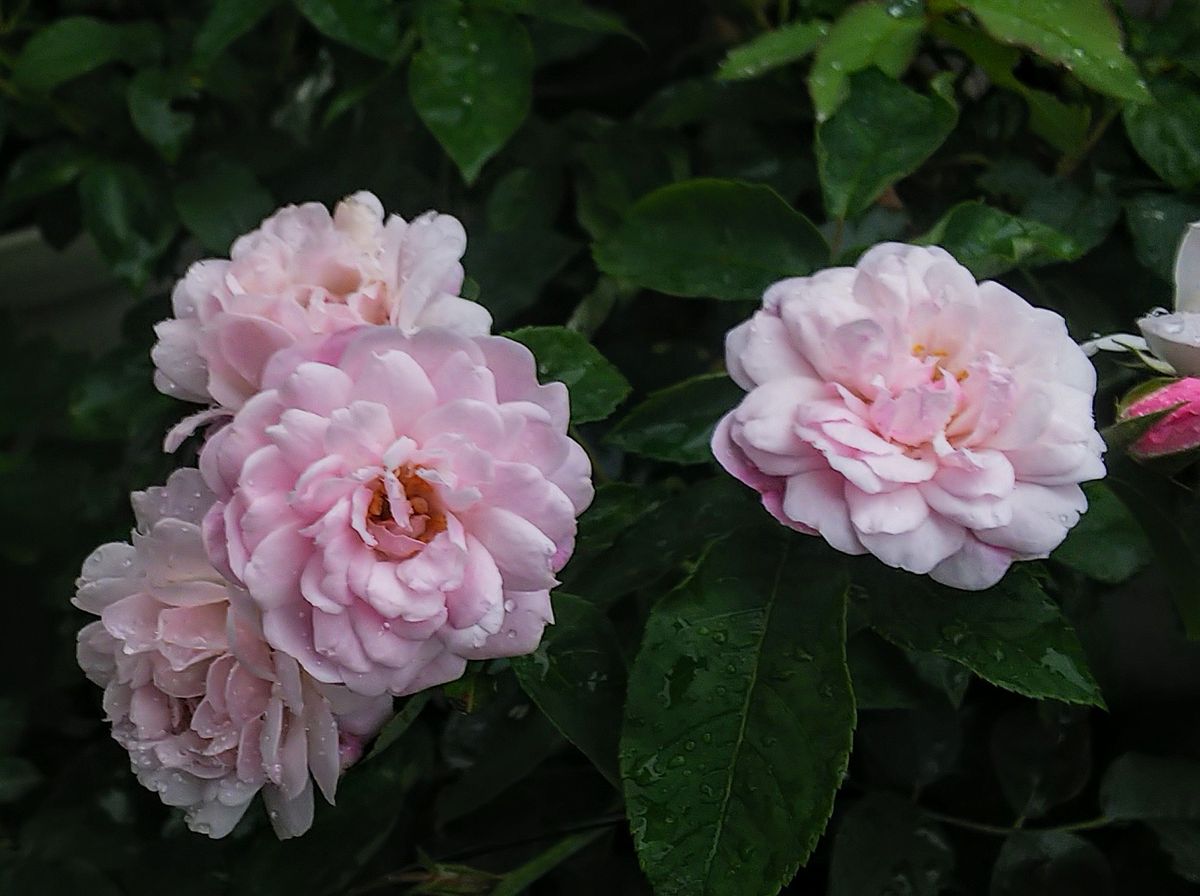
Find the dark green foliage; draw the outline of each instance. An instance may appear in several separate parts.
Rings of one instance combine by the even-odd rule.
[[[1186,894],[1200,881],[1200,649],[1200,520],[1195,470],[1138,467],[1122,453],[1140,427],[1111,425],[1119,396],[1149,376],[1130,357],[1098,359],[1097,419],[1109,439],[1108,480],[1087,487],[1091,509],[1058,550],[982,593],[960,594],[775,526],[754,492],[715,470],[708,447],[713,428],[743,392],[723,371],[723,334],[747,317],[770,282],[854,260],[882,239],[943,244],[974,270],[1065,316],[1073,336],[1127,330],[1154,305],[1170,306],[1174,255],[1185,225],[1200,215],[1200,3],[1192,0],[229,0],[43,0],[0,4],[0,354],[0,554],[5,592],[0,668],[0,892],[110,896],[269,894],[459,896],[768,896],[772,894],[1024,896]],[[228,839],[208,842],[136,783],[72,654],[83,616],[68,605],[81,561],[95,545],[129,535],[128,494],[195,460],[194,444],[172,459],[160,453],[163,432],[191,409],[155,393],[148,352],[173,282],[196,257],[227,254],[231,242],[281,203],[335,200],[365,188],[406,219],[432,208],[460,217],[468,231],[467,291],[536,356],[540,378],[570,386],[573,432],[594,460],[597,490],[553,599],[556,623],[532,656],[472,665],[462,681],[406,700],[302,840],[277,843],[258,805]]]

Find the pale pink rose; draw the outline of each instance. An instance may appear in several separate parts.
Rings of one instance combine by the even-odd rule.
[[[568,394],[562,383],[538,384],[533,356],[523,345],[502,337],[465,337],[447,330],[425,329],[409,337],[392,328],[368,327],[290,348],[272,358],[259,393],[204,445],[200,468],[219,499],[203,521],[209,554],[245,587],[262,611],[266,638],[321,681],[344,683],[361,694],[408,693],[458,678],[467,660],[516,655],[533,651],[552,616],[549,592],[573,548],[576,517],[591,501],[590,463],[581,447],[567,436]]]
[[[284,207],[233,244],[230,259],[207,259],[194,264],[176,286],[172,298],[175,317],[156,325],[157,342],[152,351],[156,385],[167,395],[235,410],[259,389],[263,368],[274,351],[315,334],[326,334],[365,324],[388,324],[408,334],[424,326],[445,326],[471,336],[489,333],[491,317],[482,306],[457,296],[463,281],[462,257],[467,241],[461,224],[451,216],[429,212],[409,222],[384,212],[378,198],[362,191],[340,202],[332,216],[320,202]]]
[[[98,548],[85,561],[73,603],[101,619],[84,627],[78,636],[78,661],[91,681],[104,688],[103,703],[116,740],[130,753],[132,768],[142,785],[159,793],[165,804],[184,808],[189,828],[216,838],[228,834],[260,789],[273,826],[280,837],[296,836],[308,829],[313,817],[313,780],[327,801],[333,802],[340,771],[360,757],[364,746],[391,713],[389,698],[364,698],[341,687],[315,682],[287,655],[269,649],[262,637],[251,605],[233,589],[208,561],[198,523],[214,499],[195,468],[173,472],[166,485],[132,495],[138,526],[131,543],[109,543]]]
[[[1151,459],[1180,454],[1200,447],[1200,378],[1189,377],[1172,382],[1137,399],[1124,408],[1120,415],[1120,420],[1131,420],[1154,413],[1173,409],[1152,423],[1149,427],[1129,448],[1130,454],[1141,459]]]
[[[818,533],[835,548],[851,554],[872,553],[885,563],[964,589],[982,589],[997,582],[1013,560],[1045,557],[1059,544],[1087,506],[1078,483],[1104,476],[1103,443],[1093,424],[1094,369],[1056,313],[1034,308],[998,282],[978,282],[943,249],[882,243],[865,254],[856,267],[832,269],[775,284],[766,291],[763,308],[727,336],[727,364],[733,379],[750,393],[721,421],[713,438],[714,455],[729,472],[761,493],[764,505],[779,521],[803,533]]]

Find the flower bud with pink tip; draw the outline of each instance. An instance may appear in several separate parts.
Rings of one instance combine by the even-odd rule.
[[[1122,421],[1129,421],[1155,414],[1159,415],[1129,447],[1129,453],[1140,460],[1149,460],[1177,456],[1200,448],[1200,378],[1188,377],[1164,384],[1148,392],[1144,391],[1134,400],[1122,408],[1118,418]]]

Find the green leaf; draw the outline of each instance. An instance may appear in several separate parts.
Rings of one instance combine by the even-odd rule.
[[[993,726],[990,741],[990,752],[997,779],[1009,805],[1019,818],[1041,818],[1052,808],[1077,796],[1087,784],[1091,771],[1091,739],[1085,710],[1047,701],[1038,703],[1025,702],[1005,712]]]
[[[602,606],[608,606],[629,592],[651,586],[686,562],[699,557],[711,542],[742,526],[760,523],[767,518],[753,491],[726,476],[689,485],[683,492],[670,497],[635,520],[614,543],[612,547],[588,564],[575,568],[569,584],[572,591]],[[680,525],[679,520],[688,520],[688,525]]]
[[[1124,110],[1124,121],[1126,132],[1137,153],[1163,180],[1180,190],[1189,190],[1200,184],[1200,134],[1195,126],[1200,117],[1200,94],[1183,81],[1160,78],[1153,83],[1154,102],[1128,105]]]
[[[417,693],[408,698],[401,709],[383,726],[369,752],[364,759],[364,762],[384,753],[408,731],[430,699],[432,691],[426,690]]]
[[[602,33],[632,35],[621,18],[615,13],[590,6],[582,0],[483,0],[486,4],[509,12],[527,15],[534,18],[582,30]]]
[[[745,393],[724,372],[694,377],[654,393],[627,416],[608,434],[607,441],[627,451],[670,462],[685,464],[705,463],[711,459],[710,440],[718,420],[738,403]]]
[[[639,127],[632,124],[614,125],[589,121],[584,136],[572,149],[573,177],[579,223],[596,241],[606,237],[619,225],[636,200],[662,185],[684,179],[689,175],[688,149],[679,134],[664,129]]]
[[[227,47],[252,29],[274,8],[283,0],[216,0],[196,34],[192,49],[192,63],[198,68],[208,68]]]
[[[0,804],[16,802],[38,785],[42,779],[42,774],[30,761],[17,756],[0,756]]]
[[[721,80],[740,80],[754,78],[770,70],[798,61],[813,52],[830,31],[828,23],[817,20],[809,22],[795,22],[762,34],[747,43],[730,50],[718,71],[717,78]]]
[[[1200,204],[1170,193],[1147,193],[1132,196],[1125,204],[1126,221],[1133,239],[1134,247],[1138,260],[1165,281],[1173,284],[1175,259],[1178,247],[1188,224],[1200,219]]]
[[[536,303],[547,285],[581,248],[580,244],[555,231],[538,227],[521,230],[496,230],[473,237],[469,242],[464,264],[481,287],[480,302],[489,309],[497,325],[509,321]]]
[[[1156,565],[1162,570],[1188,639],[1200,640],[1200,553],[1190,533],[1181,527],[1175,509],[1182,502],[1192,502],[1191,494],[1168,478],[1148,476],[1126,459],[1113,461],[1110,457],[1109,472],[1106,482],[1139,522],[1147,535],[1156,556]],[[1115,427],[1108,427],[1103,434],[1107,440]],[[1135,423],[1154,415],[1146,415],[1129,423]]]
[[[1100,789],[1100,804],[1106,817],[1116,820],[1200,820],[1200,762],[1190,759],[1154,756],[1140,753],[1126,753],[1116,759],[1105,772]]]
[[[807,859],[824,829],[848,759],[855,712],[845,661],[845,583],[842,572],[817,541],[747,528],[710,550],[691,580],[653,607],[631,675],[620,757],[628,813],[640,863],[660,896],[773,896]]]
[[[79,192],[84,224],[117,275],[127,280],[138,290],[145,283],[155,262],[167,249],[176,232],[176,220],[160,185],[150,180],[131,164],[107,163],[91,168],[80,181]]]
[[[939,826],[929,821],[913,803],[890,794],[870,793],[855,803],[840,823],[834,840],[829,883],[829,896],[888,896],[901,892],[910,896],[936,896],[949,886],[954,864],[954,854]]]
[[[1096,580],[1109,584],[1120,584],[1152,561],[1152,547],[1139,522],[1108,486],[1095,481],[1083,487],[1088,500],[1088,510],[1053,555],[1053,559]]]
[[[1122,37],[1116,19],[1105,0],[1063,0],[1053,3],[1031,3],[1026,0],[957,0],[978,18],[983,27],[997,39],[1030,48],[1042,57],[1067,67],[1084,83],[1098,91],[1120,99],[1142,102],[1149,101],[1149,93],[1136,67],[1122,50]]]
[[[171,103],[185,93],[186,89],[177,78],[159,69],[143,69],[131,80],[127,89],[126,98],[130,115],[136,129],[169,162],[176,161],[195,123],[192,113],[175,111]]]
[[[562,180],[557,171],[531,167],[516,167],[504,174],[495,184],[488,197],[486,207],[487,222],[491,231],[525,231],[552,228],[563,201],[563,189]],[[536,238],[530,238],[529,243],[537,243]]]
[[[1113,896],[1115,890],[1111,870],[1103,853],[1088,841],[1072,833],[1059,831],[1022,831],[1007,837],[994,867],[988,896]]]
[[[441,788],[437,798],[436,813],[438,826],[446,825],[475,811],[527,776],[551,755],[563,747],[564,743],[557,730],[517,686],[514,675],[506,675],[500,685],[502,692],[479,710],[466,715],[456,715],[446,724],[443,734],[443,752],[452,755],[453,765],[465,768],[461,776]]]
[[[208,251],[225,254],[238,236],[258,226],[274,207],[274,200],[249,168],[236,160],[225,158],[207,159],[197,172],[178,183],[174,191],[175,208],[185,225]]]
[[[892,10],[896,5],[879,2],[866,2],[851,6],[834,24],[817,52],[809,79],[809,89],[819,122],[825,122],[848,96],[848,78],[856,72],[875,67],[896,78],[906,69],[914,54],[924,27],[923,17],[919,15],[895,15]]]
[[[864,210],[892,184],[912,172],[939,147],[953,128],[957,118],[955,107],[940,95],[922,96],[874,69],[855,74],[850,81],[850,94],[834,116],[817,127],[816,139],[817,163],[827,211],[832,218],[841,220]]]
[[[1105,706],[1074,631],[1032,576],[1022,570],[1013,570],[999,584],[987,590],[968,593],[937,587],[923,579],[892,571],[874,576],[865,605],[871,626],[887,639],[907,648],[928,651],[959,662],[995,685],[1034,698],[1053,698],[1064,702]]]
[[[96,160],[92,152],[74,143],[48,141],[36,144],[16,158],[8,169],[0,202],[6,212],[32,199],[54,190],[70,185]]]
[[[319,32],[330,39],[351,47],[365,54],[385,61],[392,59],[401,47],[399,6],[390,0],[293,0],[295,7]]]
[[[112,24],[84,16],[71,16],[56,20],[33,35],[24,45],[13,66],[13,80],[21,87],[35,93],[49,92],[61,84],[83,75],[111,62],[120,61],[136,64],[155,59],[161,53],[161,35],[156,27],[147,23]]]
[[[522,688],[562,734],[585,754],[602,774],[618,787],[617,749],[625,691],[626,669],[616,633],[608,619],[594,604],[573,595],[557,592],[553,596],[554,624],[548,628],[536,651],[530,655],[513,658],[512,665]]]
[[[573,423],[584,423],[603,419],[610,415],[631,390],[629,384],[619,370],[593,347],[582,334],[560,327],[525,327],[505,335],[527,346],[536,356],[539,378],[542,382],[555,381],[565,383],[571,394],[571,418]]]
[[[622,482],[611,482],[598,485],[592,502],[579,519],[575,550],[567,566],[560,574],[566,590],[571,591],[571,582],[577,570],[583,569],[598,556],[610,548],[613,544],[638,517],[654,508],[657,504],[652,493],[642,487]]]
[[[1092,115],[1091,106],[1084,104],[1069,104],[1051,93],[1029,87],[1014,74],[1014,70],[1023,56],[1017,48],[1000,44],[981,31],[943,18],[934,21],[931,29],[934,35],[966,53],[982,70],[995,85],[1014,92],[1024,98],[1030,113],[1029,128],[1062,153],[1072,153],[1080,150],[1088,137]]]
[[[418,21],[423,47],[413,58],[409,71],[409,93],[419,116],[460,169],[466,183],[473,183],[485,163],[507,142],[525,118],[530,107],[533,53],[526,30],[514,16],[485,9],[459,7],[459,3],[446,1],[424,4]]]
[[[909,709],[921,704],[926,688],[902,650],[869,630],[863,630],[851,636],[847,644],[847,657],[858,711],[870,710]]]
[[[1158,838],[1160,847],[1171,856],[1174,871],[1181,877],[1193,883],[1200,883],[1200,823],[1192,822],[1158,821],[1149,823]]]
[[[993,194],[1011,200],[1017,207],[1017,213],[1023,218],[1044,225],[1071,239],[1080,255],[1094,248],[1106,239],[1120,216],[1121,207],[1106,178],[1099,175],[1088,189],[1074,181],[1060,179],[1044,173],[1029,160],[1012,158],[994,163],[978,180],[979,185]]]
[[[1074,259],[1082,254],[1080,248],[1068,237],[1038,222],[1014,216],[980,202],[968,201],[954,207],[927,233],[916,242],[926,244],[935,244],[945,248],[980,279],[993,277],[1019,266],[1029,267]]]
[[[725,180],[701,179],[664,186],[635,202],[617,229],[593,246],[593,253],[600,270],[642,287],[673,295],[738,300],[758,299],[768,285],[785,277],[807,274],[828,261],[828,248],[816,228],[769,187]]]

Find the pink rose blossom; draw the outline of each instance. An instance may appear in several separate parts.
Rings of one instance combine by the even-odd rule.
[[[1132,455],[1143,460],[1169,456],[1193,450],[1200,446],[1200,378],[1188,377],[1173,382],[1155,390],[1133,402],[1123,410],[1119,417],[1123,420],[1130,420],[1173,408],[1149,427],[1128,449]]]
[[[762,309],[727,335],[727,362],[732,378],[750,393],[718,426],[712,442],[716,457],[729,472],[761,493],[765,507],[787,527],[823,536],[833,547],[850,554],[872,553],[885,563],[964,589],[981,589],[996,583],[1014,560],[1047,557],[1087,507],[1079,482],[1103,477],[1103,443],[1092,422],[1095,371],[1056,313],[1034,308],[998,282],[979,282],[941,248],[883,244],[867,252],[855,267],[827,269],[812,276],[781,281],[767,290]]]
[[[472,336],[489,332],[491,317],[482,306],[457,296],[464,278],[460,261],[467,242],[462,226],[454,217],[429,212],[407,223],[395,214],[387,218],[377,197],[361,191],[340,202],[332,215],[319,202],[285,207],[233,243],[231,258],[197,261],[177,285],[172,298],[175,317],[156,325],[158,341],[152,352],[158,388],[168,395],[236,410],[259,389],[263,368],[274,351],[315,334],[326,334],[364,324],[387,324],[408,334],[423,326],[443,326]]]
[[[262,791],[272,824],[280,837],[296,836],[308,829],[313,817],[313,781],[331,803],[341,769],[354,762],[392,709],[388,698],[366,698],[334,685],[320,684],[303,672],[292,658],[268,648],[244,597],[235,605],[236,592],[212,566],[205,553],[199,523],[213,499],[195,468],[173,472],[166,485],[132,495],[138,526],[131,543],[109,543],[98,548],[85,561],[73,603],[101,619],[84,627],[78,637],[78,661],[91,681],[104,688],[104,706],[116,740],[130,753],[133,769],[142,785],[159,793],[165,804],[184,808],[189,828],[213,837],[225,836],[242,816],[256,793]]]
[[[275,355],[263,378],[263,389],[204,445],[199,466],[219,499],[203,520],[209,554],[246,588],[263,613],[265,638],[322,682],[342,682],[362,694],[408,693],[460,677],[468,660],[515,655],[533,651],[551,614],[549,591],[573,548],[576,517],[591,501],[590,464],[581,447],[567,436],[568,394],[562,383],[538,384],[533,356],[523,345],[502,337],[465,337],[447,330],[425,329],[409,337],[392,328],[367,327],[308,343]]]

